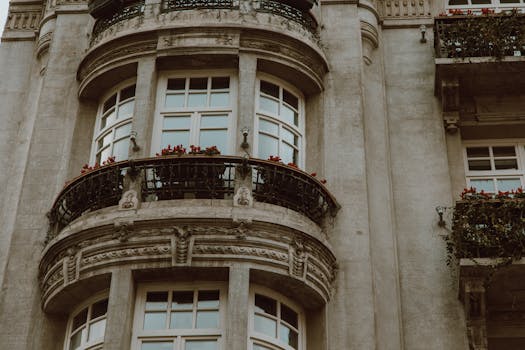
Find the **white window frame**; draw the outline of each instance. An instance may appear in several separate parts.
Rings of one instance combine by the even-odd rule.
[[[199,144],[200,126],[200,121],[202,116],[215,115],[222,115],[226,114],[228,116],[227,135],[228,144],[226,149],[218,149],[223,154],[233,154],[235,149],[235,135],[237,100],[237,87],[238,85],[236,73],[231,70],[218,69],[211,71],[207,70],[189,71],[173,71],[164,73],[159,77],[158,82],[155,117],[153,126],[152,145],[150,154],[153,156],[161,151],[162,145],[163,120],[164,116],[190,115],[191,119],[190,128],[189,145],[202,146]],[[229,77],[230,81],[229,90],[230,97],[229,98],[230,106],[222,107],[195,107],[169,108],[165,107],[165,100],[167,93],[167,89],[168,79],[186,78],[186,86],[190,78],[198,78]],[[185,98],[187,99],[188,88],[187,86],[185,92]],[[172,147],[177,145],[171,145]]]
[[[463,142],[463,152],[464,166],[466,178],[466,183],[468,188],[477,186],[471,184],[471,180],[492,180],[494,184],[495,193],[499,192],[497,180],[500,179],[520,178],[521,187],[523,188],[525,183],[525,140],[516,139],[514,140],[480,140]],[[518,169],[508,169],[496,170],[494,164],[494,159],[492,147],[505,147],[514,146],[516,151],[516,157]],[[489,156],[492,170],[482,170],[478,171],[474,170],[469,170],[467,152],[467,148],[471,147],[489,147]]]
[[[305,151],[306,147],[305,134],[305,100],[304,96],[300,90],[286,82],[270,75],[262,73],[257,73],[254,112],[255,119],[254,120],[254,143],[253,148],[255,157],[261,157],[259,151],[259,122],[260,118],[268,120],[279,125],[279,133],[278,144],[279,154],[273,154],[273,156],[278,156],[282,153],[281,149],[283,140],[282,133],[283,126],[293,130],[294,133],[298,135],[298,143],[297,147],[298,153],[298,161],[296,165],[301,168],[304,168],[305,164]],[[261,81],[265,81],[279,86],[280,106],[283,102],[283,89],[287,90],[298,98],[298,126],[288,124],[277,115],[270,114],[269,112],[259,110],[261,93],[260,89]]]
[[[249,301],[249,327],[248,331],[249,337],[248,343],[249,341],[248,349],[253,350],[255,344],[259,344],[268,348],[278,350],[295,350],[294,348],[281,342],[278,338],[274,338],[264,334],[255,331],[254,325],[255,309],[255,294],[259,294],[278,301],[278,311],[282,303],[297,313],[298,317],[298,350],[306,350],[306,320],[303,308],[295,302],[279,293],[266,287],[258,285],[250,285]],[[278,316],[277,324],[278,330],[280,318]]]
[[[170,341],[174,343],[173,350],[178,350],[182,349],[182,344],[187,340],[217,340],[218,344],[218,349],[224,350],[224,342],[226,326],[227,296],[227,288],[226,283],[222,282],[213,283],[211,282],[196,282],[192,283],[151,283],[140,285],[137,289],[135,309],[133,325],[132,350],[140,350],[142,341]],[[219,329],[173,329],[151,330],[143,330],[143,324],[145,309],[146,297],[148,292],[160,292],[167,291],[169,294],[174,291],[194,291],[198,290],[219,290]]]
[[[481,14],[483,8],[494,10],[495,13],[499,13],[503,11],[508,11],[512,10],[516,8],[521,13],[525,12],[525,0],[520,0],[520,3],[501,3],[500,0],[491,0],[491,4],[472,4],[472,0],[467,0],[469,4],[455,5],[449,5],[449,0],[445,0],[445,8],[448,12],[449,9],[456,9],[465,10],[464,13],[466,16],[466,10],[471,10],[475,14]]]
[[[115,86],[107,93],[103,95],[99,102],[95,126],[93,133],[90,161],[93,165],[97,160],[97,149],[98,141],[110,133],[115,134],[116,129],[127,124],[130,124],[130,131],[133,130],[133,119],[136,99],[136,95],[123,101],[120,101],[120,94],[122,90],[133,85],[136,87],[135,79],[129,79]],[[117,100],[115,106],[115,115],[117,115],[120,106],[129,101],[134,100],[133,111],[130,117],[120,120],[116,119],[113,123],[108,124],[101,130],[101,125],[104,114],[104,104],[113,94],[117,94]],[[113,136],[109,145],[111,149],[110,156],[114,155],[113,150],[113,146],[116,142],[128,138],[129,140],[129,134],[120,137],[117,139]],[[100,159],[100,162],[104,162],[107,159]],[[126,160],[124,159],[117,159],[117,161]]]
[[[95,304],[107,298],[109,304],[109,295],[108,291],[103,291],[90,298],[81,304],[72,311],[68,320],[65,339],[64,344],[64,350],[74,350],[74,349],[70,349],[71,337],[76,329],[72,329],[75,316],[80,313],[83,309],[88,308],[87,322],[82,326],[86,328],[86,333],[84,338],[86,338],[89,336],[89,326],[94,323],[105,318],[106,322],[105,329],[107,326],[107,309],[105,315],[97,317],[96,319],[91,319],[92,307]],[[90,342],[81,343],[81,346],[75,349],[81,350],[87,349],[92,350],[97,350],[102,349],[104,342],[104,335],[101,339],[96,339]],[[88,340],[87,339],[83,339],[82,341]]]

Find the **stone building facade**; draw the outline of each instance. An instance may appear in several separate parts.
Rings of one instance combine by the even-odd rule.
[[[525,304],[520,260],[491,274],[486,266],[493,260],[482,255],[447,266],[446,238],[454,230],[452,213],[464,187],[475,186],[491,194],[521,187],[525,173],[523,76],[525,71],[519,31],[500,32],[506,44],[496,53],[493,38],[488,53],[470,50],[460,38],[461,24],[491,17],[521,21],[520,14],[498,14],[501,10],[524,5],[520,2],[475,5],[474,1],[376,0],[12,0],[0,48],[0,184],[0,348],[8,350],[104,349],[109,350],[304,350],[403,349],[408,350],[525,349]]]

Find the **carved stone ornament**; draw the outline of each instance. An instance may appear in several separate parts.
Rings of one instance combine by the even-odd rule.
[[[140,203],[138,199],[137,191],[136,191],[132,189],[123,193],[121,200],[119,202],[119,210],[135,210],[139,209],[139,203]]]
[[[186,227],[180,227],[176,226],[175,228],[174,226],[175,246],[173,259],[173,263],[176,265],[184,264],[188,263],[189,250],[190,246],[190,238],[191,234]]]
[[[247,187],[243,185],[238,188],[237,192],[234,196],[233,200],[234,206],[253,207],[253,197],[250,189]]]
[[[117,239],[121,242],[126,242],[134,231],[134,222],[131,220],[127,221],[116,221],[114,224],[115,232],[112,237],[113,239]]]
[[[295,239],[290,246],[290,274],[296,277],[300,278],[304,278],[306,271],[305,269],[307,260],[307,253],[306,248],[302,240],[298,239]]]

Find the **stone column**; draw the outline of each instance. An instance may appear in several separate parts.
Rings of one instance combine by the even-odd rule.
[[[366,175],[365,149],[361,79],[362,61],[360,26],[357,4],[351,1],[328,0],[321,3],[324,29],[321,33],[321,39],[329,55],[329,64],[330,70],[325,79],[325,87],[324,114],[317,117],[324,118],[324,142],[325,174],[328,182],[326,187],[336,196],[341,208],[333,224],[325,226],[327,235],[336,255],[339,269],[335,283],[335,292],[327,307],[328,350],[376,349],[375,333],[374,298],[370,252],[370,235]]]
[[[244,265],[237,265],[230,267],[229,274],[228,299],[226,330],[225,349],[232,350],[246,350],[248,338],[249,282],[250,271],[248,266]]]
[[[395,224],[393,213],[392,185],[390,153],[390,145],[386,104],[384,70],[380,33],[375,12],[369,8],[359,8],[361,25],[361,40],[363,48],[363,97],[365,145],[368,201],[369,205],[370,243],[374,292],[374,301],[376,316],[376,325],[377,349],[403,349],[403,340],[397,245],[397,239],[394,232]]]
[[[112,272],[107,314],[107,320],[104,341],[104,350],[121,350],[130,348],[132,331],[133,317],[133,313],[135,301],[135,291],[132,273],[130,269],[119,269]]]
[[[235,131],[236,135],[235,136],[236,143],[234,147],[235,153],[239,155],[245,155],[245,152],[240,147],[243,140],[243,136],[241,130],[245,127],[249,128],[248,141],[250,146],[247,150],[253,157],[254,127],[255,100],[257,64],[257,59],[255,55],[246,53],[239,53],[239,73],[237,118],[237,128]]]
[[[151,152],[151,148],[152,130],[154,118],[156,96],[157,78],[156,61],[154,56],[141,58],[138,62],[136,88],[134,113],[132,121],[132,130],[136,132],[136,141],[137,145],[140,149],[134,151],[132,141],[130,144],[130,159],[148,157]]]

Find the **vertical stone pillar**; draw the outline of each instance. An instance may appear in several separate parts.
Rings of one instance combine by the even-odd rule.
[[[150,155],[151,142],[156,98],[157,74],[155,57],[151,56],[140,59],[138,63],[134,113],[132,123],[132,130],[136,132],[136,142],[140,149],[134,151],[132,141],[130,144],[130,159],[146,157]]]
[[[476,350],[487,350],[488,348],[486,322],[486,305],[485,294],[484,277],[468,279],[465,282],[464,293],[463,297],[465,314],[467,326],[467,333],[471,349]]]
[[[238,155],[245,155],[245,151],[240,148],[243,138],[241,131],[244,127],[249,128],[248,141],[250,146],[247,150],[253,157],[254,124],[256,80],[257,66],[257,59],[254,55],[246,53],[239,53],[239,79],[237,118],[237,129],[235,130],[236,136],[235,138],[236,142],[234,149]]]
[[[466,185],[466,181],[465,168],[463,156],[463,147],[462,143],[461,134],[459,130],[453,132],[447,131],[446,136],[447,153],[448,157],[448,162],[450,170],[451,184],[453,194],[455,199],[459,199],[460,194]]]
[[[228,303],[225,346],[225,349],[232,350],[246,350],[248,338],[249,282],[250,271],[248,266],[238,265],[230,267],[229,274],[228,299]]]
[[[376,324],[377,349],[403,349],[403,338],[397,245],[397,239],[394,231],[395,223],[393,212],[392,180],[391,175],[390,145],[386,104],[384,71],[380,33],[375,13],[369,8],[365,9],[360,8],[361,32],[363,51],[363,100],[367,187],[369,209],[370,241],[370,249],[374,289],[374,301],[375,311],[377,315]]]
[[[321,8],[324,29],[321,33],[321,39],[329,55],[330,70],[325,79],[325,89],[324,112],[322,116],[324,120],[324,141],[325,175],[328,181],[327,188],[336,195],[341,207],[332,225],[327,225],[326,231],[337,258],[339,270],[335,283],[335,292],[327,307],[328,350],[376,349],[375,332],[374,297],[370,251],[370,236],[366,173],[363,115],[362,79],[361,75],[363,58],[360,46],[360,21],[356,2],[347,1],[323,1]]]
[[[135,290],[131,269],[119,269],[112,272],[109,299],[108,303],[107,320],[103,350],[121,350],[130,348],[131,340],[133,317],[133,313],[135,301]]]

